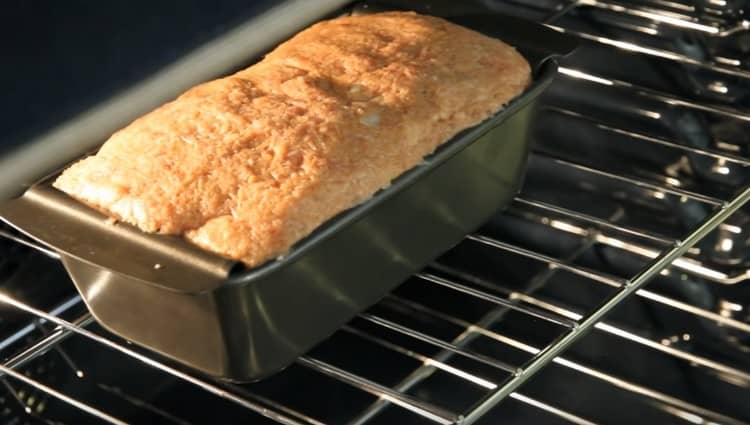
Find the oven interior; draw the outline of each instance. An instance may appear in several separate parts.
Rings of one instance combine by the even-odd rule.
[[[198,374],[113,336],[94,323],[55,254],[7,228],[0,229],[0,374],[0,422],[11,424],[148,423],[183,424],[220,423],[503,423],[742,424],[750,421],[750,210],[744,204],[750,195],[750,25],[745,17],[747,2],[726,0],[577,0],[480,0],[473,5],[543,22],[580,40],[579,49],[560,63],[559,75],[540,104],[532,131],[535,145],[523,189],[510,207],[287,369],[263,381],[247,384],[221,382]],[[571,334],[577,337],[561,355],[538,360]],[[709,223],[712,230],[673,261],[665,256],[697,238]],[[579,335],[579,328],[605,306],[609,313]],[[520,384],[507,394],[500,394],[510,381]]]

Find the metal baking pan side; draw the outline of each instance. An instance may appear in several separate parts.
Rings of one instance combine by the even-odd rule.
[[[294,247],[289,255],[250,270],[199,249],[179,238],[148,234],[126,224],[113,224],[104,216],[49,187],[51,177],[29,189],[22,197],[0,206],[0,216],[14,227],[60,252],[64,264],[93,315],[106,328],[127,339],[208,374],[235,381],[256,380],[282,369],[360,312],[379,300],[406,278],[452,246],[510,202],[520,186],[529,149],[527,130],[536,99],[553,79],[557,65],[550,57],[567,53],[572,46],[560,36],[539,25],[500,16],[461,15],[455,21],[516,45],[534,67],[534,83],[521,95],[487,121],[462,132],[431,155],[421,165],[403,175],[367,202],[334,217]]]

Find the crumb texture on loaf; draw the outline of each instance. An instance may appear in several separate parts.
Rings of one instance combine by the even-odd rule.
[[[175,100],[143,116],[110,137],[97,154],[72,165],[53,183],[57,188],[119,220],[136,225],[144,231],[179,234],[203,248],[254,266],[287,252],[291,246],[332,216],[365,200],[462,129],[482,121],[522,91],[530,81],[530,66],[511,46],[441,19],[403,11],[342,18],[317,23],[284,43],[258,63],[231,76],[194,87]]]

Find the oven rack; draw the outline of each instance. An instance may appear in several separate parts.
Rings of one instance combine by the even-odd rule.
[[[562,207],[522,196],[514,201],[513,210],[548,214],[546,224],[558,219],[556,228],[579,236],[581,249],[560,258],[502,241],[481,233],[467,236],[467,241],[539,262],[546,266],[535,278],[542,282],[561,271],[574,274],[592,283],[611,286],[615,290],[599,307],[587,312],[581,312],[531,294],[513,291],[495,282],[485,282],[470,273],[438,264],[414,277],[421,284],[438,286],[497,306],[478,321],[470,321],[398,295],[390,296],[380,304],[429,316],[462,328],[462,333],[450,340],[441,339],[377,313],[367,312],[340,331],[364,339],[422,364],[397,385],[388,386],[310,355],[300,358],[298,365],[376,396],[376,400],[350,423],[365,423],[391,404],[436,423],[473,423],[507,397],[573,423],[586,424],[594,422],[549,403],[516,391],[527,380],[548,364],[553,363],[612,385],[649,403],[656,404],[668,414],[722,423],[743,423],[742,421],[559,355],[589,330],[596,330],[675,358],[691,366],[703,368],[731,377],[736,382],[750,382],[750,372],[681,349],[602,320],[608,312],[632,295],[750,334],[749,324],[643,288],[650,279],[672,267],[726,284],[738,283],[747,279],[747,271],[727,277],[708,267],[696,267],[682,257],[697,242],[750,200],[750,186],[727,200],[596,168],[559,158],[552,158],[557,166],[577,169],[641,188],[654,189],[714,206],[715,210],[705,221],[679,240],[611,222]],[[81,298],[73,297],[48,312],[5,294],[0,294],[1,303],[33,316],[32,322],[11,337],[17,340],[33,333],[41,326],[54,326],[51,331],[2,363],[0,370],[6,377],[36,388],[106,422],[124,423],[99,407],[77,400],[17,371],[20,367],[56,348],[68,337],[77,335],[193,385],[209,393],[281,423],[321,423],[309,415],[252,392],[244,387],[219,382],[192,374],[126,344],[109,334],[90,330],[93,319],[86,312],[71,320],[59,317],[66,311],[82,307]],[[650,259],[649,263],[630,279],[613,276],[575,264],[576,257],[591,244],[606,242],[607,231],[657,242],[661,247],[646,254],[634,244],[616,243],[617,247]],[[467,410],[459,413],[421,400],[407,391],[437,371],[448,374],[487,391],[482,398]],[[750,114],[726,106],[703,103],[621,81],[587,73],[585,69],[561,67],[562,76],[602,85],[635,88],[639,94],[670,104],[750,121]],[[536,346],[492,329],[492,325],[510,311],[551,323],[563,332],[546,346]],[[521,367],[466,348],[476,338],[486,338],[532,355]],[[625,129],[614,129],[648,142],[671,146],[694,154],[723,159],[747,167],[749,159],[717,151],[686,146],[677,141],[655,138]],[[427,355],[373,334],[367,326],[381,328],[438,348],[437,354]],[[462,357],[505,373],[505,379],[487,379],[448,363],[454,357]],[[54,252],[16,235],[3,233],[21,243],[34,247],[53,258]],[[566,13],[578,6],[591,6],[587,0],[563,9]],[[608,43],[611,47],[632,51],[626,44]],[[662,24],[675,25],[672,20],[649,17]],[[707,32],[713,36],[725,36],[723,30]],[[703,64],[714,71],[715,65]],[[0,347],[11,345],[5,340]]]
[[[650,47],[623,41],[582,31],[573,30],[554,25],[547,25],[551,28],[562,33],[570,35],[580,39],[611,47],[615,47],[622,50],[643,55],[666,60],[680,64],[693,66],[697,68],[704,69],[729,76],[746,79],[750,78],[750,70],[743,67],[739,59],[721,57],[720,62],[708,61],[704,61],[685,55],[662,49]]]
[[[727,37],[750,29],[750,21],[743,19],[727,20],[717,16],[709,16],[698,18],[685,13],[695,12],[694,6],[690,6],[694,10],[672,11],[646,6],[641,6],[613,1],[589,0],[577,0],[573,3],[577,8],[586,7],[595,8],[619,14],[628,15],[648,20],[658,24],[669,25],[715,37]],[[671,4],[683,6],[678,3]]]
[[[750,20],[745,19],[741,10],[732,10],[729,2],[722,0],[709,0],[713,7],[699,11],[695,4],[664,0],[621,1],[611,0],[568,0],[556,5],[556,11],[548,16],[547,21],[555,20],[575,9],[582,9],[586,8],[597,9],[617,15],[634,17],[647,21],[655,26],[664,25],[700,34],[711,37],[726,38],[750,29]],[[512,0],[527,7],[531,6],[519,0]],[[647,33],[656,33],[654,30]]]
[[[298,364],[377,396],[379,400],[352,423],[362,423],[390,403],[437,423],[473,423],[506,395],[576,423],[591,423],[585,419],[515,391],[521,384],[548,363],[552,362],[594,377],[674,409],[721,423],[743,423],[735,419],[616,377],[557,355],[586,332],[593,328],[674,357],[696,367],[705,368],[750,384],[750,373],[661,343],[600,320],[607,312],[632,293],[654,302],[661,303],[750,334],[750,325],[640,288],[650,278],[663,270],[697,241],[750,199],[750,187],[735,198],[726,203],[703,224],[654,260],[636,276],[628,281],[574,265],[571,258],[560,260],[479,234],[469,235],[466,239],[546,263],[548,271],[561,270],[577,274],[591,281],[616,287],[615,293],[598,308],[585,315],[527,294],[506,290],[500,295],[462,284],[455,278],[446,278],[425,271],[414,276],[419,280],[493,303],[498,307],[475,324],[446,314],[412,300],[391,296],[383,303],[405,306],[415,311],[427,312],[435,317],[465,328],[464,332],[452,341],[445,341],[376,314],[363,313],[359,319],[435,346],[443,350],[437,355],[429,357],[371,335],[352,324],[341,331],[354,334],[420,361],[425,364],[393,389],[314,357],[306,356],[299,359]],[[114,338],[100,335],[87,329],[93,321],[87,312],[71,322],[0,293],[0,302],[18,309],[56,326],[52,332],[0,365],[0,372],[107,421],[118,424],[117,419],[98,409],[60,393],[42,383],[26,377],[14,370],[54,347],[71,334],[77,334],[197,386],[210,393],[283,423],[317,423],[312,417],[243,391],[239,395],[222,384],[192,375],[118,342]],[[458,414],[419,400],[405,393],[409,388],[436,370],[448,373],[490,390],[483,400],[465,414]],[[498,316],[509,309],[559,326],[565,331],[559,338],[543,348],[535,347],[487,328]],[[485,337],[534,355],[522,368],[463,348],[476,337]],[[461,356],[509,373],[505,382],[493,382],[455,368],[445,362],[452,356]],[[436,270],[477,283],[470,275],[436,265]],[[76,296],[61,307],[83,303]],[[516,204],[529,204],[534,202],[518,198]],[[27,332],[32,332],[35,326],[27,326]],[[495,290],[502,287],[493,282]]]

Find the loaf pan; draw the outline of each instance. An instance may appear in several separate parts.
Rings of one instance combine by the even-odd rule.
[[[253,381],[280,370],[374,303],[412,274],[459,241],[510,202],[520,186],[530,146],[527,134],[536,99],[551,82],[556,70],[555,58],[572,50],[571,41],[540,25],[492,13],[466,14],[454,6],[456,2],[424,2],[416,10],[444,17],[516,46],[532,65],[534,78],[530,88],[485,122],[461,132],[418,166],[404,174],[370,200],[327,221],[311,235],[295,245],[289,254],[251,269],[200,249],[178,237],[143,233],[133,226],[115,222],[51,187],[58,171],[29,188],[22,196],[0,205],[0,217],[11,226],[58,251],[66,268],[89,309],[100,324],[117,335],[205,373],[232,381]],[[340,13],[360,13],[399,7],[370,2],[357,4]]]

